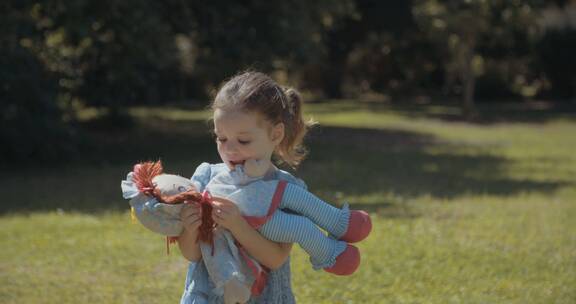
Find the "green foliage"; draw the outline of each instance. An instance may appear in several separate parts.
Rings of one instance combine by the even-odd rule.
[[[560,30],[553,30],[547,31],[539,42],[537,46],[539,57],[540,66],[545,74],[549,76],[550,84],[543,94],[555,98],[568,100],[576,97],[576,74],[573,72],[576,67],[576,41],[576,29],[562,29]]]
[[[525,66],[532,62],[534,55],[531,51],[537,25],[538,11],[546,4],[541,0],[527,1],[486,1],[482,0],[460,1],[452,1],[421,0],[416,2],[413,15],[421,30],[427,34],[444,57],[442,65],[446,76],[443,91],[463,95],[465,107],[471,107],[473,96],[509,98],[511,91],[520,96],[523,92],[514,89],[514,82],[521,77],[527,78],[532,76]],[[501,71],[484,66],[486,62],[495,62],[503,67]],[[480,87],[475,88],[475,77],[484,76]],[[485,75],[487,71],[493,75]]]
[[[0,136],[1,143],[7,147],[2,156],[12,159],[40,160],[57,158],[77,146],[74,138],[68,135],[79,131],[74,125],[78,109],[87,106],[103,107],[112,117],[122,117],[126,106],[138,104],[155,104],[199,98],[204,100],[222,80],[240,69],[252,66],[266,70],[287,67],[291,64],[313,59],[321,48],[318,38],[324,27],[323,19],[337,18],[348,11],[348,1],[252,1],[246,3],[182,1],[151,2],[106,0],[83,0],[71,2],[51,0],[47,1],[2,1],[1,35],[2,100],[6,107],[0,122],[2,129]]]
[[[189,1],[144,2],[140,1],[102,1],[84,0],[71,3],[54,0],[38,2],[16,7],[9,7],[10,11],[32,16],[30,21],[41,35],[37,37],[19,36],[16,40],[26,39],[33,54],[41,59],[48,70],[59,73],[59,92],[70,93],[69,100],[76,98],[89,105],[120,109],[126,105],[156,103],[164,101],[206,96],[207,90],[238,70],[253,65],[265,70],[286,66],[290,63],[313,60],[321,46],[318,38],[324,27],[323,18],[336,18],[347,11],[347,1],[323,1],[311,3],[306,1],[271,2],[267,1],[251,1],[247,3],[230,3],[226,1],[197,2]],[[186,91],[189,84],[198,90],[194,92]]]
[[[241,69],[252,67],[264,70],[283,69],[291,69],[293,65],[317,61],[324,47],[320,38],[327,27],[351,10],[350,0],[330,1],[271,1],[253,0],[245,2],[214,1],[202,4],[188,4],[184,11],[189,14],[182,20],[195,20],[194,37],[199,50],[198,73],[213,83],[218,84],[225,78]]]
[[[40,160],[66,157],[64,151],[75,151],[82,136],[76,126],[78,113],[85,107],[98,107],[112,118],[101,120],[110,123],[121,122],[129,105],[159,105],[174,102],[203,106],[220,83],[240,70],[250,68],[272,73],[281,82],[289,82],[310,93],[331,97],[389,95],[396,100],[411,100],[403,97],[444,94],[474,96],[492,100],[515,98],[551,97],[569,100],[574,96],[574,78],[567,66],[573,63],[573,34],[550,31],[540,37],[535,27],[542,8],[553,4],[547,1],[455,1],[417,0],[398,3],[370,0],[274,1],[254,0],[238,2],[222,1],[186,1],[170,0],[159,2],[125,0],[32,1],[7,0],[0,3],[1,102],[6,111],[0,116],[0,143],[6,147],[1,154],[10,159]],[[474,92],[475,77],[480,81]]]
[[[345,94],[345,83],[350,82],[361,91],[373,90],[378,92],[395,90],[395,86],[390,86],[388,82],[398,82],[414,84],[410,76],[406,77],[411,71],[410,64],[406,65],[404,60],[415,58],[406,52],[409,48],[409,52],[419,52],[420,50],[412,49],[414,37],[410,31],[413,27],[413,20],[411,12],[412,1],[405,1],[394,3],[386,1],[364,0],[356,0],[350,13],[333,22],[323,33],[323,42],[326,48],[323,60],[327,64],[319,65],[317,73],[321,73],[320,80],[309,77],[304,85],[314,89],[321,88],[325,97],[332,98],[342,98]]]
[[[69,151],[75,149],[75,144],[70,142],[72,135],[63,120],[64,111],[57,105],[58,95],[58,85],[56,77],[28,47],[33,39],[39,39],[42,35],[29,15],[22,11],[12,10],[9,4],[5,3],[0,6],[2,13],[0,20],[0,59],[0,99],[2,103],[2,110],[0,116],[0,141],[2,162],[9,160],[25,161],[50,159],[59,157],[63,151]]]

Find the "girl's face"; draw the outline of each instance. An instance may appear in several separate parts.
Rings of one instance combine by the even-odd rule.
[[[263,116],[256,112],[247,112],[239,110],[232,110],[216,109],[214,112],[214,129],[219,154],[222,160],[230,169],[234,169],[234,165],[242,164],[249,159],[264,161],[271,165],[271,158],[274,151],[284,136],[284,125],[280,123],[274,126],[263,118]]]

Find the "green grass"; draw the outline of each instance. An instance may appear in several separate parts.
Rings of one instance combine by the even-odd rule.
[[[303,251],[296,246],[292,256],[293,288],[299,303],[574,303],[576,295],[576,120],[573,112],[542,110],[505,112],[487,107],[483,109],[483,121],[468,123],[457,120],[459,109],[449,106],[398,107],[365,103],[338,103],[308,105],[307,112],[322,124],[311,132],[308,142],[311,152],[309,158],[295,174],[305,179],[313,192],[338,205],[345,201],[372,213],[374,224],[373,234],[360,245],[363,261],[360,271],[349,277],[338,277],[312,270]],[[173,303],[178,301],[183,286],[186,266],[175,246],[171,255],[166,256],[163,239],[130,222],[126,202],[120,198],[119,182],[133,163],[140,160],[162,158],[168,171],[190,176],[199,161],[218,161],[205,121],[208,112],[177,109],[139,109],[130,112],[138,121],[134,128],[126,130],[106,130],[92,126],[87,133],[90,141],[97,142],[92,151],[71,163],[31,168],[12,168],[0,173],[0,189],[3,199],[0,209],[0,303]]]

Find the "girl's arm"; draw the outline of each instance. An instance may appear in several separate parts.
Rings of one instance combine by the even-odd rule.
[[[227,229],[232,233],[234,237],[252,257],[265,266],[271,269],[277,269],[285,263],[289,256],[292,247],[292,243],[276,243],[265,238],[256,230],[251,226],[246,221],[242,216],[237,206],[232,202],[225,200],[217,200],[215,199],[213,203],[213,218],[216,223]]]
[[[184,228],[178,239],[178,242],[181,253],[186,259],[192,262],[198,261],[201,257],[201,253],[199,245],[197,241],[198,232],[201,222],[201,207],[197,204],[185,204],[180,213],[180,217]]]

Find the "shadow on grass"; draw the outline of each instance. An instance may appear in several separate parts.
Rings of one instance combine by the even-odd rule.
[[[0,171],[0,190],[3,200],[0,206],[0,214],[37,211],[58,210],[88,212],[99,212],[128,210],[128,202],[121,197],[120,182],[137,162],[162,159],[165,171],[188,177],[192,175],[197,165],[204,161],[217,162],[218,156],[214,147],[214,142],[204,121],[175,121],[148,120],[136,122],[131,128],[117,129],[98,124],[88,124],[83,126],[83,134],[87,137],[82,151],[67,162],[24,167],[14,166]]]
[[[560,181],[548,181],[520,180],[509,177],[508,167],[512,161],[496,156],[480,147],[462,146],[439,141],[431,135],[395,130],[358,129],[330,127],[316,131],[310,144],[312,153],[300,172],[313,190],[325,193],[340,191],[352,196],[359,196],[377,193],[387,193],[406,198],[425,196],[443,199],[451,199],[463,196],[476,195],[513,196],[526,192],[535,192],[550,193],[567,184]],[[466,153],[461,153],[462,149],[466,149]]]
[[[550,193],[566,184],[562,182],[545,182],[529,180],[518,180],[508,177],[506,169],[509,160],[482,151],[482,147],[476,147],[473,154],[458,154],[460,147],[443,142],[430,135],[404,131],[342,128],[320,128],[310,134],[309,145],[312,152],[296,175],[304,179],[312,192],[336,204],[337,192],[350,196],[377,196],[387,194],[407,200],[421,196],[450,199],[468,195],[484,195],[513,196],[525,192],[537,192]],[[161,158],[164,162],[166,172],[175,173],[188,177],[192,175],[196,166],[202,161],[217,162],[218,158],[213,140],[207,131],[207,124],[202,121],[185,121],[175,122],[158,120],[137,123],[135,127],[128,130],[108,130],[100,128],[88,128],[89,141],[93,143],[87,151],[70,163],[41,168],[15,169],[0,173],[0,191],[3,201],[0,207],[0,214],[62,209],[66,211],[99,212],[128,210],[128,203],[121,198],[120,183],[135,162],[146,160],[153,160]],[[417,215],[396,201],[384,197],[365,204],[361,202],[351,202],[355,207],[379,212],[390,217],[413,217]]]

